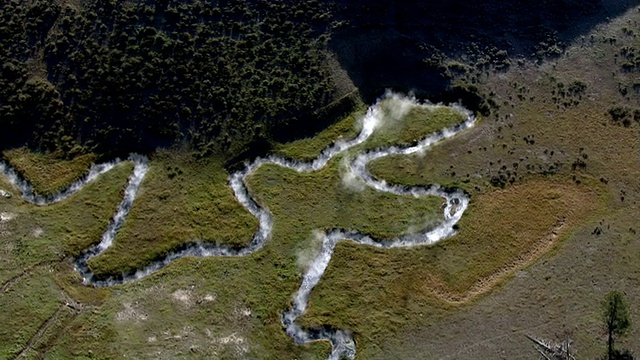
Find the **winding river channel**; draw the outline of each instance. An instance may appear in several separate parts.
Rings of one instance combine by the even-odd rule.
[[[264,164],[274,164],[301,172],[311,172],[323,169],[332,158],[366,141],[383,121],[383,111],[379,102],[390,99],[406,106],[416,106],[428,108],[442,107],[443,105],[423,104],[397,94],[388,93],[377,103],[370,107],[362,122],[362,129],[358,136],[348,141],[339,140],[321,152],[317,158],[309,162],[302,162],[275,156],[259,158],[248,164],[244,169],[230,175],[229,182],[237,200],[259,221],[259,226],[248,246],[240,249],[208,243],[194,242],[134,272],[104,279],[97,279],[87,264],[90,259],[99,255],[111,246],[133,205],[140,186],[149,168],[148,158],[138,155],[132,155],[126,160],[117,159],[108,163],[93,165],[85,176],[58,193],[45,197],[37,195],[28,181],[24,179],[7,163],[0,161],[0,173],[21,192],[23,199],[40,206],[44,206],[65,200],[79,191],[86,185],[124,161],[133,161],[134,169],[128,180],[124,196],[99,243],[83,251],[75,261],[75,269],[82,277],[85,284],[100,287],[114,286],[143,278],[167,266],[177,259],[184,257],[245,256],[260,250],[271,237],[272,233],[273,218],[270,212],[255,201],[245,182],[246,178]],[[444,220],[436,226],[422,232],[383,241],[378,241],[363,233],[347,229],[331,229],[323,232],[321,249],[309,265],[303,276],[300,288],[293,294],[291,307],[282,314],[281,320],[286,333],[298,344],[312,341],[329,340],[333,346],[328,359],[355,358],[356,350],[355,342],[348,330],[327,328],[305,329],[295,322],[306,310],[310,293],[318,283],[328,266],[337,243],[341,241],[350,241],[365,245],[383,248],[409,247],[433,244],[454,234],[456,225],[468,206],[469,198],[462,190],[444,189],[437,185],[411,187],[389,184],[371,175],[367,169],[367,164],[374,160],[393,155],[408,155],[426,151],[437,143],[447,139],[474,125],[476,119],[468,110],[452,104],[453,109],[464,116],[465,120],[455,126],[432,133],[412,146],[402,147],[390,146],[349,155],[348,170],[370,187],[382,192],[415,197],[438,196],[444,200]]]

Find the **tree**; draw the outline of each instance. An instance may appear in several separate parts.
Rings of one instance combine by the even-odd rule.
[[[628,330],[631,324],[628,307],[623,294],[617,291],[611,291],[606,297],[603,305],[603,314],[608,334],[608,359],[611,360],[619,358],[618,356],[626,353],[614,350],[614,341],[616,337],[623,336]]]

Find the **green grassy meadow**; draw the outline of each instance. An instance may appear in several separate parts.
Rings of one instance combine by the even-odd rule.
[[[39,348],[54,358],[111,358],[129,354],[135,357],[260,358],[294,354],[300,358],[323,358],[328,351],[327,342],[297,346],[283,333],[279,318],[300,283],[302,272],[320,246],[315,232],[334,227],[358,230],[382,239],[430,228],[441,219],[442,199],[394,196],[343,182],[344,162],[357,151],[389,144],[410,145],[433,131],[458,123],[464,119],[446,108],[431,110],[413,108],[400,117],[394,117],[393,109],[386,109],[387,120],[369,141],[333,159],[324,169],[313,173],[301,173],[271,165],[261,166],[246,182],[259,203],[269,208],[274,217],[273,237],[262,250],[243,258],[186,258],[141,281],[108,289],[85,288],[66,260],[55,265],[57,287],[92,310],[61,317],[55,328],[64,328],[70,336],[44,336]],[[559,216],[568,216],[571,227],[599,207],[583,200],[589,196],[601,196],[597,186],[576,186],[569,182],[559,184],[540,178],[530,186],[522,185],[486,194],[474,202],[461,222],[459,235],[436,246],[407,249],[383,250],[341,242],[326,274],[312,294],[308,313],[300,321],[312,327],[327,324],[354,331],[359,351],[375,354],[375,344],[412,322],[409,315],[429,309],[444,316],[461,297],[479,281],[499,271],[532,246],[553,227]],[[183,243],[198,239],[239,246],[249,242],[258,222],[236,202],[221,164],[214,159],[196,160],[184,153],[163,150],[152,157],[150,170],[141,187],[138,198],[113,247],[89,262],[96,274],[112,274],[136,269]],[[22,269],[52,258],[53,249],[57,249],[57,259],[69,258],[98,239],[116,206],[132,165],[124,164],[64,203],[40,208],[10,200],[25,212],[23,224],[35,224],[41,212],[51,216],[51,235],[69,234],[61,242],[47,237],[37,248],[37,261],[20,263]],[[310,159],[337,138],[355,136],[361,111],[339,122],[316,137],[278,146],[277,153],[293,158]],[[376,175],[404,184],[430,183],[411,180],[414,173],[399,161],[384,163],[384,158],[372,166]],[[90,232],[77,227],[92,223],[85,217],[71,213],[86,214],[92,198],[112,201],[111,206],[101,206],[105,213]],[[539,211],[535,222],[523,221],[533,205]],[[504,225],[527,230],[502,234]],[[64,223],[59,216],[67,218],[66,227],[53,227]]]
[[[117,238],[115,244],[102,255],[91,260],[90,265],[97,274],[116,274],[142,267],[152,260],[176,248],[179,244],[197,240],[238,246],[242,246],[248,243],[258,225],[258,221],[236,201],[232,191],[228,185],[228,176],[220,162],[213,159],[196,160],[187,154],[166,151],[155,154],[151,162],[150,169],[141,186],[135,204]]]
[[[99,240],[119,204],[127,178],[133,167],[125,162],[85,187],[82,191],[71,198],[53,205],[41,207],[26,203],[19,198],[17,191],[4,182],[0,182],[0,187],[11,190],[15,197],[0,200],[0,212],[8,215],[10,220],[2,222],[0,234],[1,253],[0,258],[0,281],[5,281],[38,264],[59,261],[64,258],[77,255],[86,248]]]
[[[11,358],[19,353],[36,333],[45,321],[56,313],[57,308],[62,304],[60,292],[51,278],[47,266],[32,273],[5,291],[0,296],[0,306],[3,310],[0,314],[0,320],[3,324],[0,331],[0,358]]]
[[[76,180],[84,174],[92,163],[97,160],[96,154],[87,154],[78,156],[70,160],[61,159],[54,154],[46,154],[30,151],[25,148],[19,148],[5,151],[4,150],[3,155],[19,173],[27,176],[34,189],[38,194],[45,195],[51,194]]]

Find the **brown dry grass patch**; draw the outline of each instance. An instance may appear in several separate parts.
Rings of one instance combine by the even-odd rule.
[[[568,237],[576,226],[598,213],[607,200],[606,191],[595,181],[583,181],[579,186],[569,178],[532,178],[522,184],[473,197],[468,211],[460,222],[460,230],[457,235],[433,246],[392,250],[378,249],[347,242],[338,245],[325,275],[312,294],[309,312],[303,316],[305,325],[330,324],[339,328],[351,328],[363,339],[387,335],[407,321],[406,313],[443,313],[453,305],[469,302],[493,289],[518,270],[524,268],[552,250],[564,239]],[[366,317],[368,321],[352,321]]]
[[[474,198],[467,214],[460,222],[460,234],[438,246],[444,251],[437,259],[434,274],[438,280],[431,289],[443,300],[453,303],[462,303],[488,291],[515,271],[529,265],[553,248],[561,240],[567,237],[576,226],[582,223],[604,205],[606,198],[600,187],[593,181],[589,184],[576,184],[567,179],[548,179],[544,178],[530,181],[509,188],[480,195]],[[463,257],[467,258],[462,262],[454,261]]]

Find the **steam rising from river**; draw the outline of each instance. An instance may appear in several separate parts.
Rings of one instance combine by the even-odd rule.
[[[433,228],[421,232],[404,235],[394,239],[375,239],[363,233],[346,229],[332,229],[314,234],[318,240],[316,251],[299,254],[300,265],[304,268],[302,283],[298,291],[293,295],[291,308],[282,314],[281,320],[286,332],[297,343],[321,340],[329,340],[333,346],[329,359],[354,358],[356,351],[355,343],[349,331],[325,327],[305,330],[294,321],[306,311],[310,293],[317,284],[328,266],[337,243],[341,241],[352,241],[360,244],[382,248],[408,247],[431,244],[455,234],[454,225],[458,222],[468,205],[468,196],[460,190],[446,190],[437,185],[411,187],[389,184],[372,176],[367,169],[367,163],[387,156],[417,154],[426,151],[437,143],[451,137],[474,124],[475,119],[469,111],[459,106],[452,105],[453,109],[464,115],[466,120],[455,126],[433,133],[413,146],[380,148],[359,153],[352,157],[345,157],[342,164],[344,170],[343,184],[359,189],[368,186],[378,191],[414,197],[439,196],[445,200],[444,220]],[[177,259],[188,256],[198,257],[217,256],[245,256],[261,249],[272,235],[273,218],[268,209],[257,204],[245,184],[246,177],[267,162],[301,172],[308,172],[320,170],[335,156],[366,141],[383,122],[385,118],[401,118],[413,107],[437,108],[443,105],[422,104],[411,98],[388,92],[378,103],[372,106],[362,120],[362,129],[358,136],[350,141],[340,140],[327,148],[312,162],[302,162],[275,156],[256,159],[242,170],[231,175],[229,182],[237,200],[254,216],[259,220],[259,226],[248,247],[237,248],[207,243],[196,240],[134,272],[106,278],[97,278],[87,264],[90,259],[99,255],[111,246],[118,232],[132,207],[140,186],[148,170],[148,160],[143,156],[131,155],[129,159],[135,166],[116,212],[99,242],[83,252],[75,261],[75,268],[82,277],[85,284],[100,287],[117,285],[145,277],[165,267]],[[43,206],[61,201],[78,192],[86,185],[121,162],[117,159],[111,162],[92,166],[87,175],[67,188],[49,197],[37,196],[30,184],[19,176],[8,164],[0,161],[0,171],[22,194],[24,200]]]

